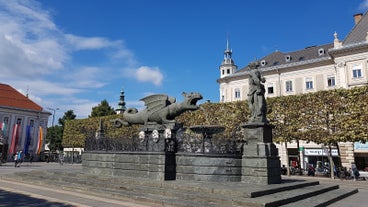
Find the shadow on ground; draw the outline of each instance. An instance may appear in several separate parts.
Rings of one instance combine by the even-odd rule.
[[[36,198],[21,194],[11,192],[3,190],[0,190],[0,207],[30,207],[28,206],[37,207],[72,207],[71,205],[67,205],[62,203],[55,202],[51,202],[43,199]]]

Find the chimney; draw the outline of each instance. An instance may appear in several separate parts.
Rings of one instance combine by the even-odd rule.
[[[355,25],[358,24],[361,19],[363,15],[362,13],[360,13],[353,15],[355,24]]]

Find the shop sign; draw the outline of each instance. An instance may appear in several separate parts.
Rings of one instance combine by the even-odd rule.
[[[360,142],[355,142],[354,145],[354,150],[368,150],[368,142],[364,143],[364,144]]]
[[[304,151],[304,155],[309,156],[326,156],[328,155],[328,151],[330,150],[327,149],[305,149]],[[331,152],[332,156],[338,156],[338,150],[336,149],[332,149]]]

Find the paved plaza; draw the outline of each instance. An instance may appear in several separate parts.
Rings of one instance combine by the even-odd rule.
[[[30,172],[34,170],[42,170],[63,171],[67,172],[80,173],[82,169],[81,164],[65,164],[62,166],[57,163],[51,163],[35,162],[33,163],[24,163],[21,167],[15,168],[13,163],[7,163],[1,166],[0,167],[0,207],[21,206],[33,206],[42,207],[51,206],[55,207],[68,206],[95,206],[120,207],[135,206],[133,207],[162,206],[158,203],[149,203],[135,200],[132,198],[119,198],[91,195],[86,188],[86,191],[66,189],[61,189],[56,186],[52,188],[45,186],[16,182],[5,179],[7,175],[17,172]],[[368,200],[368,181],[361,180],[357,181],[349,180],[332,179],[319,177],[305,177],[293,176],[292,179],[317,180],[321,183],[332,184],[338,184],[341,186],[347,186],[360,189],[358,193],[346,198],[331,205],[335,207],[360,207],[367,206]],[[282,177],[285,179],[289,177]]]
[[[101,207],[143,207],[160,206],[156,204],[149,204],[129,199],[118,199],[102,197],[97,197],[89,194],[88,191],[84,192],[73,191],[62,189],[58,189],[58,187],[52,188],[41,186],[37,186],[19,182],[10,181],[2,179],[8,175],[17,172],[29,172],[35,170],[58,170],[78,173],[82,170],[82,166],[79,164],[68,164],[60,165],[56,163],[33,162],[35,163],[24,163],[19,167],[15,168],[13,163],[7,163],[1,166],[0,167],[0,207],[26,207],[30,206],[35,207],[69,207],[73,206],[84,207],[90,206]]]

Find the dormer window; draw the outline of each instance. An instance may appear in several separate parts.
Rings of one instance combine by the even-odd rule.
[[[321,47],[318,51],[318,55],[321,56],[325,54],[325,50],[322,48]]]
[[[286,55],[285,57],[285,61],[288,62],[290,62],[292,58],[291,57],[290,55]]]
[[[261,60],[261,66],[265,66],[267,64],[266,60]]]

